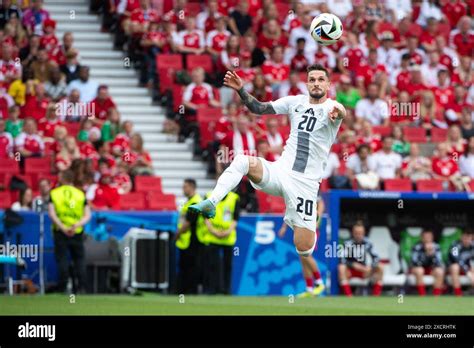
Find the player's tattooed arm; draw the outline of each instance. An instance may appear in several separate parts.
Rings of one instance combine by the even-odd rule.
[[[256,114],[276,114],[276,113],[271,103],[267,102],[261,102],[251,95],[242,87],[238,91],[239,96],[250,111]]]

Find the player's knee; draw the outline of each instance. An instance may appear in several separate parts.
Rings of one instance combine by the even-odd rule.
[[[303,240],[295,243],[297,253],[301,256],[306,257],[311,256],[315,248],[315,243],[311,241]]]
[[[412,269],[412,273],[415,275],[423,275],[424,271],[422,267],[415,267]]]
[[[438,267],[433,270],[433,275],[437,277],[442,277],[444,274],[444,269],[440,267]]]

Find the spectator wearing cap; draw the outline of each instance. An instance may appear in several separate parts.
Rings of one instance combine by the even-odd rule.
[[[206,42],[206,48],[207,52],[213,56],[215,61],[219,57],[221,52],[226,48],[226,45],[231,35],[232,35],[230,31],[228,31],[226,25],[227,21],[226,17],[220,16],[215,19],[215,28],[207,33]]]
[[[81,67],[78,60],[78,52],[76,49],[72,48],[67,51],[65,56],[66,58],[66,63],[60,66],[60,68],[61,72],[65,75],[66,79],[66,83],[68,84],[77,79],[79,79],[79,74]]]
[[[380,35],[381,45],[377,49],[377,56],[378,64],[384,64],[387,68],[389,72],[397,69],[400,65],[400,55],[398,50],[394,46],[394,34],[390,31],[385,31]]]
[[[283,82],[280,87],[279,92],[279,98],[281,98],[285,96],[293,96],[302,94],[307,95],[308,95],[308,90],[304,82],[300,81],[299,73],[295,72],[291,72],[289,77],[288,80]]]
[[[45,82],[45,89],[46,93],[53,101],[57,102],[66,96],[66,89],[67,87],[64,76],[61,73],[60,69],[57,66],[52,70],[50,80]]]
[[[52,72],[57,66],[55,62],[50,60],[48,54],[47,50],[42,47],[38,51],[38,55],[36,61],[32,62],[30,67],[33,72],[34,78],[39,80],[40,82],[44,82],[51,79]]]
[[[91,110],[94,116],[93,123],[100,128],[107,119],[108,112],[111,108],[115,108],[117,107],[109,93],[107,85],[99,85],[97,92],[97,96],[91,102]]]
[[[371,83],[367,89],[367,97],[364,98],[358,101],[355,108],[355,113],[356,117],[369,120],[373,125],[389,125],[389,112],[387,103],[382,99],[378,98],[379,91],[377,84]]]
[[[68,84],[67,91],[68,95],[74,88],[78,90],[80,94],[80,101],[84,103],[91,102],[97,95],[98,87],[98,83],[94,81],[89,78],[89,72],[90,70],[88,66],[81,66],[79,70],[79,79],[73,81]]]
[[[58,47],[59,43],[59,42],[55,35],[56,22],[54,20],[50,19],[46,19],[43,23],[43,29],[44,33],[40,40],[40,45],[44,48],[45,48],[47,52],[50,59],[54,57],[53,51]]]
[[[43,29],[42,25],[44,21],[50,18],[50,13],[43,8],[43,0],[32,0],[30,7],[23,14],[22,22],[25,27],[30,35],[34,33],[41,36],[43,33]]]
[[[356,105],[361,98],[360,91],[352,86],[350,77],[347,75],[341,75],[339,82],[339,87],[336,93],[336,100],[340,103],[346,108],[355,109]]]

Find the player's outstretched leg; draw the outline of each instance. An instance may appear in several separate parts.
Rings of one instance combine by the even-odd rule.
[[[294,226],[294,243],[297,252],[300,256],[305,257],[311,256],[315,248],[316,244],[316,233],[306,228]]]
[[[218,180],[216,185],[209,198],[189,207],[190,212],[202,214],[206,218],[213,218],[215,215],[215,207],[219,201],[220,201],[233,189],[239,184],[243,176],[246,175],[254,182],[258,183],[262,180],[263,174],[263,168],[261,162],[255,157],[238,154],[234,159],[230,165],[221,175]]]

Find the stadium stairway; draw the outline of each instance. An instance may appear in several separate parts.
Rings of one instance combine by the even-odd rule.
[[[138,75],[134,69],[126,67],[127,60],[123,52],[113,50],[113,35],[101,32],[101,26],[99,16],[89,13],[88,0],[46,0],[44,6],[50,13],[53,19],[57,21],[56,36],[61,42],[63,34],[68,31],[72,32],[74,36],[74,47],[79,50],[81,64],[91,66],[91,78],[99,83],[108,85],[110,93],[117,105],[123,120],[131,120],[134,124],[134,130],[142,134],[145,142],[145,148],[152,157],[155,174],[162,177],[163,189],[165,193],[171,193],[176,195],[178,205],[183,202],[182,184],[184,178],[189,177],[197,179],[198,192],[204,194],[213,188],[215,181],[207,178],[207,171],[204,162],[193,160],[191,145],[187,143],[178,143],[176,137],[162,133],[163,123],[165,119],[165,110],[161,107],[152,105],[152,97],[147,89],[138,86]]]

